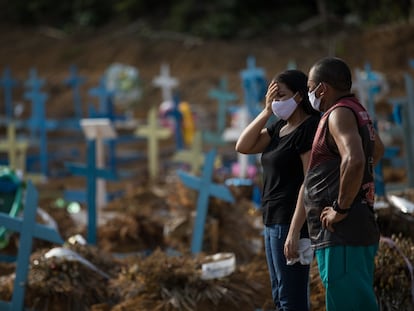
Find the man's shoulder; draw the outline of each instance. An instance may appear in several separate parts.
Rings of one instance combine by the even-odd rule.
[[[335,107],[340,107],[342,106],[352,108],[359,110],[365,110],[365,108],[361,103],[359,99],[352,94],[350,94],[350,95],[342,97],[339,99],[338,100],[334,106]]]

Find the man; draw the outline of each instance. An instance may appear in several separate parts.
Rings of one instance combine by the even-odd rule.
[[[310,236],[321,278],[326,290],[326,311],[364,311],[379,310],[373,288],[374,264],[380,236],[373,209],[374,199],[374,182],[373,167],[383,155],[384,147],[374,128],[368,113],[350,91],[352,82],[350,69],[344,61],[338,58],[328,57],[320,60],[313,65],[309,73],[308,85],[310,102],[314,108],[324,113],[319,124],[312,148],[308,169],[300,195],[294,216],[285,245],[285,254],[288,259],[297,257],[297,243],[301,226],[307,219]]]

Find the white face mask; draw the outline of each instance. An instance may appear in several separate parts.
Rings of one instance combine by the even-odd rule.
[[[308,97],[311,104],[314,110],[320,111],[321,97],[317,98],[316,95],[316,90],[321,86],[321,82],[312,92],[308,92]]]
[[[272,110],[275,115],[280,118],[284,120],[286,120],[290,117],[297,107],[297,105],[298,105],[294,99],[294,97],[296,94],[287,100],[283,100],[279,101],[275,100],[272,103]]]

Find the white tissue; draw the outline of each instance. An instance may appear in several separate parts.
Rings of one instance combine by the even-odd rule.
[[[298,251],[299,257],[294,259],[288,260],[287,261],[287,265],[292,265],[298,262],[299,262],[303,265],[308,265],[312,263],[314,252],[312,248],[311,247],[311,242],[309,238],[303,238],[298,240]]]

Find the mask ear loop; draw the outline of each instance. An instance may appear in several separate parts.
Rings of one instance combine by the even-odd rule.
[[[295,101],[297,104],[298,106],[300,104],[302,100],[302,96],[298,90],[292,97]],[[298,94],[301,98],[298,102],[296,99],[296,97]]]
[[[319,98],[321,97],[316,97],[316,92],[320,87],[320,85],[321,87],[323,82],[320,82],[314,89],[312,92],[309,93],[313,93],[315,96],[315,98]]]
[[[320,82],[315,88],[312,92],[315,92],[315,96],[316,94],[317,89],[321,87],[319,86],[322,86],[322,82]]]

